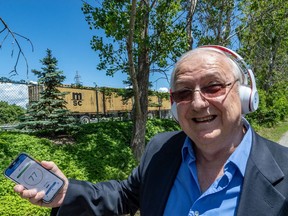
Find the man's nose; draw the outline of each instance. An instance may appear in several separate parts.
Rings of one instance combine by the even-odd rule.
[[[198,110],[206,107],[210,104],[208,102],[203,95],[202,95],[200,90],[194,90],[194,91],[190,93],[193,94],[193,98],[191,102],[191,105],[193,109],[197,111]]]

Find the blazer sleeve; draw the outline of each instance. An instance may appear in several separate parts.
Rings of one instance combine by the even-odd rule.
[[[81,181],[73,179],[69,179],[69,184],[68,188],[63,204],[58,208],[53,208],[51,212],[51,216],[68,216],[105,215],[118,215],[129,214],[134,215],[139,208],[139,203],[141,179],[141,173],[144,169],[141,169],[145,163],[145,159],[151,142],[150,141],[141,159],[140,165],[135,168],[130,175],[127,180],[121,181],[112,180],[95,184],[85,181]]]
[[[60,208],[53,209],[51,212],[51,215],[63,216],[70,215],[68,216],[105,215],[118,215],[129,214],[133,215],[137,211],[139,204],[138,198],[139,188],[138,167],[133,170],[133,171],[127,180],[123,181],[119,181],[113,180],[96,184],[91,183],[86,181],[82,181],[71,179],[69,181],[69,185],[67,193],[63,203]]]
[[[81,181],[70,179],[67,193],[63,203],[60,208],[53,208],[50,215],[64,216],[105,215],[120,215],[127,214],[134,215],[140,206],[141,200],[143,201],[143,188],[148,189],[142,185],[145,185],[145,177],[147,170],[151,170],[147,167],[154,167],[153,155],[160,151],[163,145],[173,136],[180,132],[168,132],[157,135],[148,143],[140,162],[140,165],[135,168],[130,175],[127,180],[121,181],[112,180],[95,184],[85,181]],[[155,179],[155,177],[150,180],[148,185],[152,185]],[[162,157],[167,158],[166,153]]]

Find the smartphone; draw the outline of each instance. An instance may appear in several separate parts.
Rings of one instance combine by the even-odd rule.
[[[15,182],[22,185],[27,189],[35,189],[39,192],[40,191],[44,191],[45,195],[42,202],[50,203],[58,192],[62,188],[64,184],[64,180],[57,176],[57,175],[46,169],[38,162],[27,154],[22,152],[10,165],[4,172],[5,176]]]

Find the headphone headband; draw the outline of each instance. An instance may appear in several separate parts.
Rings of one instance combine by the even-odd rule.
[[[258,107],[259,101],[259,97],[256,85],[255,77],[252,71],[248,65],[240,55],[233,51],[225,47],[218,45],[204,45],[197,48],[210,48],[222,51],[224,53],[232,60],[237,64],[241,72],[243,73],[244,77],[244,85],[240,86],[244,89],[244,87],[249,88],[248,85],[248,77],[250,81],[250,90],[246,89],[242,91],[240,87],[240,94],[242,106],[242,113],[244,114],[249,113],[255,111]],[[249,98],[247,98],[247,94],[249,94]],[[245,105],[248,103],[248,106]],[[244,91],[246,92],[248,93],[244,93]],[[249,91],[250,93],[247,92]]]

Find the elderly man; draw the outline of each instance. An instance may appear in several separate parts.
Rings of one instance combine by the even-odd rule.
[[[43,206],[53,207],[52,214],[57,215],[109,215],[134,214],[139,208],[142,216],[161,215],[173,216],[192,215],[284,215],[288,215],[288,206],[287,202],[288,194],[288,149],[261,137],[254,132],[251,126],[242,115],[256,110],[258,105],[258,96],[253,73],[238,54],[224,47],[218,46],[203,46],[190,51],[182,56],[177,63],[171,77],[171,97],[173,101],[172,112],[183,131],[162,133],[155,136],[148,144],[139,166],[135,168],[127,180],[123,181],[111,181],[95,184],[87,182],[67,179],[53,162],[42,162],[43,166],[62,177],[65,181],[65,185],[62,190],[52,202],[48,204],[42,203],[43,193],[32,190],[26,190],[20,185],[15,186],[14,190],[24,198],[29,198],[32,203]]]

